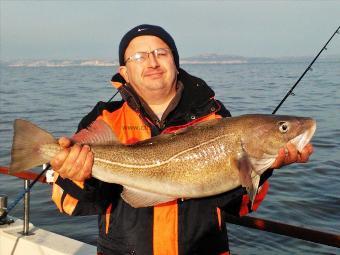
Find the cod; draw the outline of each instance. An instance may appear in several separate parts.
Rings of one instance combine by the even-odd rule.
[[[94,154],[94,163],[91,176],[105,182],[118,184],[123,186],[121,197],[133,207],[143,207],[152,206],[177,199],[191,199],[216,195],[236,188],[240,186],[246,188],[250,198],[253,202],[257,192],[261,174],[271,167],[277,156],[279,149],[284,148],[288,142],[294,144],[299,152],[311,140],[316,128],[316,121],[311,118],[277,115],[248,114],[234,117],[211,120],[191,126],[170,134],[162,134],[147,140],[128,145],[119,143],[111,129],[103,120],[97,120],[88,128],[82,130],[73,136],[74,143],[89,144]],[[49,162],[61,149],[56,140],[51,134],[28,121],[17,119],[14,123],[14,133],[11,158],[10,173],[22,171]]]

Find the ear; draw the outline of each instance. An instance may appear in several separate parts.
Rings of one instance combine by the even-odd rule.
[[[129,83],[129,79],[128,75],[127,68],[126,66],[121,66],[120,65],[119,70],[120,75],[124,78],[127,83]]]

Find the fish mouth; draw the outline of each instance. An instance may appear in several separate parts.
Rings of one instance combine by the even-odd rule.
[[[305,146],[309,143],[315,132],[316,128],[316,122],[315,120],[311,120],[311,126],[305,132],[290,140],[289,142],[295,145],[298,151],[301,153],[301,152]]]

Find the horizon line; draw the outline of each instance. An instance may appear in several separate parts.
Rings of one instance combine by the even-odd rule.
[[[14,58],[0,59],[0,63],[10,62],[15,61],[106,61],[115,62],[119,63],[119,62],[118,58],[114,59],[107,57],[60,57],[62,58],[54,57],[43,57],[39,58]],[[180,60],[189,60],[192,58],[204,57],[205,58],[210,56],[231,58],[254,59],[275,59],[296,58],[294,59],[301,58],[307,58],[316,57],[312,55],[294,56],[248,56],[228,54],[208,53],[201,53],[201,54],[185,57],[180,57]],[[340,59],[340,53],[338,54],[324,55],[322,56],[321,54],[320,58],[334,58],[339,57]]]

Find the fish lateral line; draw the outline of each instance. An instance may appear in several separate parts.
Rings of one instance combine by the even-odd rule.
[[[223,138],[229,136],[227,133],[226,135],[222,135],[215,138],[209,140],[209,141],[201,143],[200,144],[187,149],[180,152],[176,154],[165,160],[160,161],[152,164],[138,165],[134,164],[122,163],[115,161],[103,159],[97,157],[95,160],[100,162],[105,163],[112,165],[115,165],[128,168],[135,168],[137,169],[142,168],[140,169],[148,168],[152,168],[168,164],[169,163],[173,160],[184,154],[199,148],[206,145],[213,143],[215,141]]]

